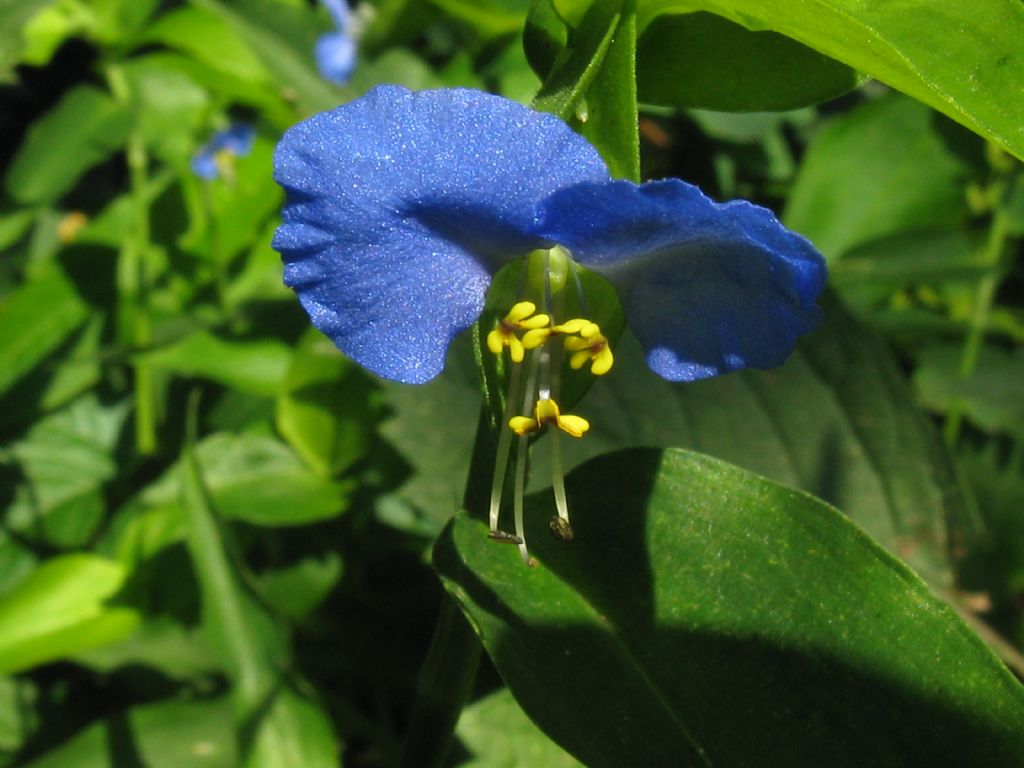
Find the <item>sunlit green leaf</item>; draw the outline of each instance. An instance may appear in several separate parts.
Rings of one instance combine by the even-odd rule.
[[[284,343],[270,339],[228,339],[203,331],[196,331],[171,344],[138,355],[137,359],[154,367],[181,375],[208,378],[253,394],[273,396],[279,391],[292,353]]]
[[[104,602],[120,589],[126,574],[122,565],[93,555],[76,554],[57,557],[45,562],[0,599],[0,673],[8,673],[65,657],[85,649],[122,640],[133,632],[139,616],[129,608],[105,607]]]
[[[284,444],[273,438],[250,435],[237,436],[221,433],[210,436],[197,445],[196,453],[204,468],[204,480],[218,512],[225,517],[247,521],[258,525],[279,526],[300,525],[336,516],[346,509],[351,486],[322,479],[306,468]],[[176,468],[172,470],[142,492],[140,500],[145,506],[161,508],[163,514],[177,518],[182,513],[177,500],[177,486],[180,481]]]
[[[377,419],[373,384],[353,363],[342,357],[333,344],[320,333],[311,331],[305,337],[289,366],[282,394],[277,400],[276,423],[279,431],[300,456],[322,477],[333,477],[364,456],[369,447]]]
[[[0,393],[4,392],[66,339],[87,318],[87,306],[80,297],[73,284],[59,268],[54,266],[0,299],[0,326],[5,330],[0,336]]]
[[[555,744],[524,714],[507,689],[501,689],[473,703],[462,712],[456,732],[462,746],[473,756],[458,764],[460,768],[533,768],[540,765],[546,768],[579,768],[580,764]]]
[[[966,202],[962,187],[968,170],[961,159],[952,153],[937,130],[938,116],[923,105],[895,93],[862,106],[829,122],[810,146],[787,203],[784,218],[788,226],[809,237],[830,261],[839,259],[854,246],[897,233],[951,228],[966,217]]]
[[[14,158],[5,178],[5,190],[12,199],[24,204],[54,202],[75,185],[82,173],[107,158],[123,145],[132,124],[131,108],[126,104],[116,102],[104,92],[91,85],[80,85],[68,91],[54,108],[34,123]]]

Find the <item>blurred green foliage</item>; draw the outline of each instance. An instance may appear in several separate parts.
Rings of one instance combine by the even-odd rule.
[[[784,742],[790,763],[1014,765],[1024,756],[1024,692],[1005,668],[1024,675],[1024,279],[1019,258],[1024,227],[1024,58],[1024,7],[1016,0],[885,3],[716,0],[365,0],[354,6],[360,62],[346,87],[319,77],[312,46],[332,26],[326,9],[305,0],[0,0],[0,498],[0,766],[372,766],[396,764],[423,697],[416,682],[445,592],[429,561],[434,540],[437,572],[483,638],[487,654],[445,764],[483,766],[760,764]],[[528,570],[459,509],[472,463],[481,389],[469,338],[456,342],[443,377],[418,389],[375,380],[309,327],[269,245],[283,196],[271,176],[272,149],[285,127],[382,84],[483,88],[558,114],[592,140],[617,177],[685,177],[719,199],[746,197],[773,208],[826,255],[832,280],[825,321],[781,369],[673,386],[649,374],[628,332],[617,349],[617,374],[596,384],[579,406],[595,427],[565,454],[580,538],[565,552],[535,533],[542,567]],[[218,178],[197,177],[192,160],[217,132],[241,121],[256,129],[251,152],[218,158]],[[546,445],[537,443],[533,485],[545,485]],[[444,753],[404,756],[407,766],[444,761]],[[544,524],[546,494],[537,495],[531,525]],[[998,660],[936,591],[997,651]]]

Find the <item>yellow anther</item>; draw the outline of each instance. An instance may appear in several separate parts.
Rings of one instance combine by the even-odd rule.
[[[596,324],[590,323],[579,331],[579,336],[570,337],[565,340],[565,349],[572,353],[569,363],[572,369],[578,370],[584,366],[588,361],[592,363],[591,372],[598,376],[606,374],[612,367],[614,359],[609,342]]]
[[[570,414],[561,414],[557,403],[550,399],[539,399],[535,409],[535,418],[520,416],[514,417],[509,420],[509,427],[517,434],[521,436],[530,434],[537,431],[546,425],[553,424],[565,432],[575,437],[581,437],[590,427],[589,422],[584,418]]]
[[[495,354],[501,354],[504,347],[508,347],[512,361],[518,363],[524,359],[525,349],[529,349],[540,344],[525,345],[515,333],[525,330],[528,334],[538,329],[546,329],[550,324],[550,317],[545,314],[533,315],[537,308],[533,302],[522,301],[515,304],[501,321],[498,326],[488,334],[486,341],[489,350]]]

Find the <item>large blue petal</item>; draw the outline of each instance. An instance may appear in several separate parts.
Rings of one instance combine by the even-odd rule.
[[[416,93],[394,86],[380,86],[356,101],[313,117],[287,131],[274,156],[275,177],[288,193],[282,223],[273,241],[285,262],[285,282],[295,289],[314,324],[355,361],[382,376],[410,383],[425,382],[441,372],[449,340],[479,317],[490,276],[507,261],[545,243],[534,232],[537,205],[556,190],[581,181],[607,179],[607,170],[594,149],[559,120],[502,98],[471,90],[449,89]]]
[[[602,273],[618,288],[628,325],[645,348],[650,368],[670,381],[691,381],[747,367],[774,367],[790,354],[799,336],[814,329],[821,313],[815,303],[827,277],[824,261],[808,241],[783,227],[770,211],[744,201],[716,204],[693,186],[675,179],[638,185],[623,181],[581,184],[560,191],[543,206],[543,224],[537,233],[567,246],[576,260]]]

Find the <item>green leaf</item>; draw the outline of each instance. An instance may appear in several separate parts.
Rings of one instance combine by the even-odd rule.
[[[215,0],[195,0],[196,6],[219,14],[248,45],[275,79],[280,92],[289,94],[302,112],[308,114],[333,108],[345,100],[346,89],[335,88],[319,77],[314,65],[313,48],[320,32],[313,15],[306,9],[266,0],[237,0],[229,5]]]
[[[232,708],[227,696],[214,699],[190,701],[170,700],[133,708],[90,726],[65,743],[28,764],[25,768],[116,768],[127,765],[144,765],[148,768],[237,768],[238,761],[233,733],[224,725],[232,718]]]
[[[518,0],[429,0],[432,4],[442,9],[448,14],[472,26],[475,32],[485,39],[516,33],[521,30],[526,2]]]
[[[13,765],[13,761],[8,762],[11,756],[19,752],[38,727],[38,714],[36,710],[38,695],[37,688],[33,681],[26,677],[2,676],[0,680],[0,758],[4,765]]]
[[[254,738],[243,764],[246,768],[337,768],[340,764],[340,748],[329,718],[323,708],[289,688],[280,688],[272,693],[256,726]]]
[[[528,538],[541,565],[526,568],[514,548],[489,540],[485,524],[458,514],[434,549],[435,568],[478,632],[487,650],[524,710],[560,744],[589,766],[761,764],[766,756],[783,765],[969,765],[983,755],[990,765],[1012,765],[1024,760],[1024,690],[979,638],[906,567],[864,535],[840,513],[815,499],[710,458],[675,450],[640,449],[604,456],[570,474],[567,485],[577,535],[571,545],[556,541],[545,532],[552,505],[548,492],[531,498],[527,511]]]
[[[279,613],[295,621],[302,621],[318,607],[341,579],[343,569],[340,557],[335,553],[329,552],[323,558],[308,557],[294,564],[260,573],[261,596]]]
[[[279,392],[292,353],[284,343],[269,338],[248,340],[222,338],[205,331],[196,331],[171,344],[137,355],[135,359],[156,368],[184,376],[193,376],[210,379],[245,392],[272,397]]]
[[[132,126],[131,108],[126,104],[116,102],[104,92],[92,86],[80,85],[67,92],[53,108],[33,124],[12,162],[5,181],[5,190],[12,199],[23,204],[52,203],[74,187],[81,175],[90,168],[106,159],[123,145]]]
[[[547,768],[581,768],[581,764],[552,742],[523,712],[507,689],[501,689],[475,702],[462,711],[456,733],[463,746],[471,753],[472,757],[458,764],[460,768],[532,768],[536,766]]]
[[[587,119],[582,126],[583,135],[597,148],[606,162],[613,177],[626,179],[640,183],[640,160],[637,95],[636,26],[635,2],[629,0],[622,3],[622,13],[610,44],[592,84],[586,94]]]
[[[174,9],[161,15],[151,24],[146,27],[140,42],[151,44],[161,44],[187,53],[198,62],[236,78],[266,85],[268,75],[260,60],[251,48],[224,17],[216,12],[202,7],[188,6]]]
[[[94,393],[87,393],[67,407],[35,422],[23,438],[6,447],[6,455],[18,476],[18,482],[12,484],[11,500],[4,513],[6,528],[31,541],[40,541],[48,546],[65,547],[83,547],[95,532],[105,512],[104,484],[116,476],[118,467],[114,452],[129,410],[129,403],[101,404]]]
[[[975,425],[988,432],[1009,434],[1018,439],[1024,439],[1024,347],[1010,352],[988,345],[981,348],[973,374],[965,377],[959,373],[963,351],[959,347],[946,346],[929,348],[920,353],[913,381],[918,394],[925,406],[942,414],[956,407]]]
[[[725,111],[777,111],[794,109],[832,99],[857,87],[863,79],[851,68],[783,35],[768,31],[753,31],[720,16],[703,12],[681,15],[663,15],[652,20],[640,39],[637,51],[637,81],[641,102],[674,107],[693,107]]]
[[[142,55],[125,62],[121,68],[129,85],[138,118],[137,131],[148,146],[152,147],[158,156],[171,162],[181,162],[191,151],[193,138],[209,105],[209,96],[201,86],[172,65],[168,65],[163,55]]]
[[[824,0],[812,4],[787,0],[640,0],[638,8],[641,33],[659,14],[710,11],[752,30],[773,30],[883,82],[940,111],[1024,159],[1024,124],[1017,117],[1024,112],[1024,91],[1018,87],[1024,79],[1024,59],[1019,52],[1024,31],[1024,6],[1017,0],[978,0],[967,5],[959,0],[910,0],[898,3],[866,3],[861,0]],[[579,0],[556,0],[559,10],[578,15]]]
[[[584,97],[594,81],[611,46],[622,18],[622,0],[596,0],[570,40],[567,52],[555,61],[551,72],[546,75],[543,84],[532,105],[534,109],[552,113],[567,121],[575,117],[580,113]]]
[[[56,557],[45,562],[0,599],[0,673],[9,673],[65,657],[86,649],[122,640],[133,632],[139,616],[132,609],[103,606],[104,601],[118,591],[125,579],[125,569],[118,563],[91,555],[75,554]]]
[[[276,422],[278,430],[304,461],[322,477],[335,477],[365,455],[373,438],[378,416],[374,400],[375,387],[359,368],[341,355],[330,341],[318,332],[309,331],[291,361],[285,380],[284,391],[277,401]]]
[[[73,658],[75,662],[103,673],[110,673],[120,668],[132,666],[145,666],[156,670],[174,680],[193,681],[204,676],[222,673],[222,667],[197,629],[188,629],[166,617],[141,622],[135,633],[122,641],[76,653]]]
[[[18,63],[25,42],[23,38],[23,29],[37,13],[53,2],[53,0],[0,0],[0,82],[9,81],[14,66]]]
[[[788,200],[784,218],[788,226],[809,237],[831,262],[841,258],[852,247],[881,237],[908,231],[950,229],[967,216],[963,183],[968,170],[962,161],[953,154],[936,129],[937,115],[923,105],[896,94],[867,103],[829,123],[810,146]]]
[[[307,469],[283,443],[271,437],[219,433],[206,438],[196,446],[196,454],[204,469],[204,480],[214,504],[223,517],[266,526],[289,526],[306,524],[334,517],[346,510],[352,485],[323,480]],[[175,518],[182,514],[177,495],[180,465],[176,465],[140,495],[140,500],[146,507],[159,508],[162,514]]]
[[[5,392],[19,379],[58,347],[87,318],[88,308],[77,292],[74,285],[60,269],[54,266],[36,275],[0,300],[0,326],[5,330],[0,336],[0,393]]]

